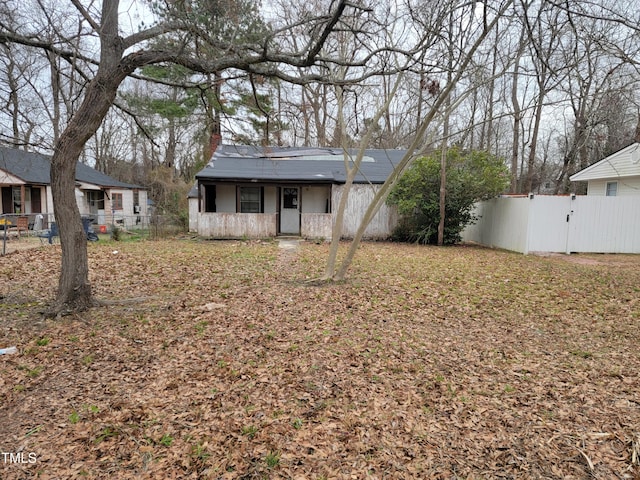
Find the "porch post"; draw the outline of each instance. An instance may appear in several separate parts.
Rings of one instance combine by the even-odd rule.
[[[21,184],[20,190],[21,202],[21,212],[19,213],[23,214],[27,213],[26,210],[26,189],[25,184]]]

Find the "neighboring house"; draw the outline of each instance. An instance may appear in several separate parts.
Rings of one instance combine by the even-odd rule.
[[[25,214],[32,217],[39,213],[54,213],[53,202],[50,181],[50,157],[41,154],[0,147],[0,214]],[[76,198],[81,215],[93,215],[99,224],[106,224],[129,217],[145,216],[147,208],[147,191],[142,187],[118,181],[82,163],[78,163],[76,169]]]
[[[219,145],[207,166],[196,175],[196,182],[189,195],[189,212],[190,230],[204,236],[217,238],[262,237],[286,235],[331,239],[337,209],[346,179],[343,150],[326,148],[271,148]],[[353,236],[375,192],[388,177],[405,152],[398,150],[367,150],[351,190],[345,214],[343,237]],[[398,221],[395,209],[384,204],[376,215],[365,232],[365,238],[380,239],[387,238]]]
[[[640,195],[640,143],[635,143],[593,164],[570,177],[572,182],[587,181],[587,195],[594,196],[617,196]]]

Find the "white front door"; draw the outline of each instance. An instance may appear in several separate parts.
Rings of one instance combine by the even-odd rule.
[[[299,208],[300,202],[300,191],[298,187],[282,187],[281,192],[280,233],[284,234],[299,235],[300,233],[300,212]]]

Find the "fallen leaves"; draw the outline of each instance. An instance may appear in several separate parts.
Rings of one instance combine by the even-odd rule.
[[[362,246],[348,282],[313,286],[307,280],[321,275],[328,246],[303,243],[298,250],[278,249],[276,242],[173,241],[117,244],[90,246],[91,280],[97,296],[111,301],[80,316],[43,324],[39,312],[52,297],[59,259],[58,248],[19,252],[2,258],[0,346],[17,345],[20,353],[0,357],[0,415],[3,419],[2,452],[35,452],[36,464],[0,463],[0,478],[124,478],[435,478],[637,478],[640,473],[640,398],[637,306],[640,258],[633,256],[607,256],[615,261],[571,263],[560,257],[532,257],[475,248],[437,248],[375,243]]]

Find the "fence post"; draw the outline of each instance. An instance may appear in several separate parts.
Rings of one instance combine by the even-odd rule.
[[[534,216],[532,212],[535,208],[534,205],[534,201],[535,196],[533,193],[529,193],[528,197],[530,201],[527,204],[527,223],[526,228],[525,243],[523,253],[524,255],[528,255],[531,241],[532,229],[532,219]]]
[[[0,215],[0,219],[3,220],[3,240],[2,255],[3,257],[6,253],[7,230],[7,217],[4,215]]]

